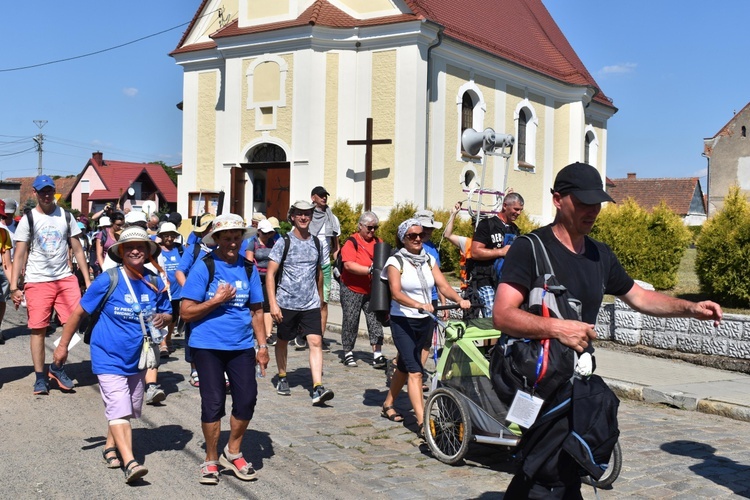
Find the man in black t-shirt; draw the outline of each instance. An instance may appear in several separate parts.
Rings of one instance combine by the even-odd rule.
[[[534,339],[555,339],[580,353],[596,338],[595,325],[597,315],[604,293],[618,296],[632,308],[646,314],[665,317],[689,317],[701,320],[712,320],[717,327],[722,319],[722,308],[713,301],[692,302],[672,297],[642,288],[629,277],[609,247],[588,237],[604,202],[614,202],[604,190],[600,174],[594,167],[579,162],[565,167],[557,175],[552,192],[556,213],[553,223],[537,231],[547,251],[556,277],[582,304],[582,321],[542,317],[531,314],[522,309],[536,275],[530,242],[524,239],[517,240],[508,253],[493,309],[493,322],[495,327],[511,337]],[[580,485],[579,466],[566,452],[560,451],[558,461],[558,478],[552,483],[528,476],[520,469],[506,491],[506,498],[570,498],[580,498]]]
[[[492,317],[492,311],[496,287],[497,287],[506,255],[513,241],[520,232],[515,222],[523,210],[525,202],[519,193],[510,193],[504,198],[501,212],[496,216],[481,220],[478,225],[472,242],[470,270],[472,286],[475,286],[484,305],[484,317]]]

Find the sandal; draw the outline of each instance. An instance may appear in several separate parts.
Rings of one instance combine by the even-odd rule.
[[[397,411],[396,411],[393,405],[389,406],[383,406],[381,413],[381,416],[388,419],[393,422],[404,422],[404,417]],[[393,411],[393,413],[389,413],[387,412]]]
[[[352,367],[357,367],[357,363],[352,353],[347,353],[344,358],[343,363],[345,366]]]
[[[144,476],[148,473],[148,469],[141,465],[134,459],[129,462],[125,465],[125,483],[131,483],[136,481]],[[131,468],[131,464],[136,464],[134,465]]]
[[[200,470],[201,476],[199,479],[199,483],[209,485],[215,485],[219,483],[219,474],[218,461],[207,461],[203,463],[202,462]]]
[[[117,469],[121,468],[122,464],[120,459],[117,454],[117,447],[112,447],[106,449],[102,451],[103,458],[106,464],[107,468],[113,469]],[[106,456],[113,452],[115,456]]]
[[[196,370],[192,370],[190,374],[189,384],[194,387],[199,387],[199,380],[198,373]]]
[[[243,457],[242,453],[240,453],[230,460],[228,457],[228,452],[226,447],[220,457],[220,464],[224,467],[231,470],[235,475],[238,478],[245,481],[257,480],[257,475],[251,463],[247,462]]]
[[[160,358],[164,359],[165,358],[169,358],[170,354],[170,352],[169,348],[165,345],[163,346],[161,346],[159,350],[160,354]]]
[[[424,431],[424,427],[422,424],[418,424],[419,426],[419,428],[417,432],[417,437],[422,440],[426,440]]]

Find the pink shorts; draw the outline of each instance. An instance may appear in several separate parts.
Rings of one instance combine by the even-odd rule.
[[[128,376],[123,375],[101,374],[97,376],[99,381],[100,391],[105,407],[105,415],[108,421],[127,417],[140,418],[144,399],[145,377],[145,370],[137,374]]]
[[[33,329],[46,328],[50,323],[53,306],[57,313],[61,324],[65,324],[74,309],[80,302],[81,296],[78,281],[75,275],[70,276],[56,281],[36,283],[25,283],[24,292],[28,313],[28,328]]]

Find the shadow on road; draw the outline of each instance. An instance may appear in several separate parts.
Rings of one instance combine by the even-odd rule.
[[[737,478],[750,477],[750,466],[740,464],[733,460],[716,454],[716,449],[709,444],[686,440],[678,440],[662,444],[661,449],[671,454],[689,457],[701,461],[689,466],[690,470],[699,475],[733,491],[737,495],[744,498],[750,498],[750,485],[746,482],[738,483]]]

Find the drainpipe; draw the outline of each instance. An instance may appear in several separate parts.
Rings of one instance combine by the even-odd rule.
[[[440,46],[443,40],[443,35],[444,27],[440,26],[437,35],[436,42],[429,46],[427,50],[427,71],[426,94],[426,123],[425,130],[426,134],[425,141],[425,177],[424,200],[424,208],[426,208],[428,203],[429,187],[429,153],[430,131],[430,108],[432,88],[432,67],[431,54],[432,50]]]
[[[710,156],[705,153],[701,153],[702,157],[706,158],[707,162],[707,175],[706,196],[706,216],[708,220],[710,213],[710,167]]]

